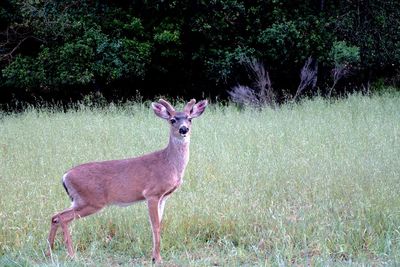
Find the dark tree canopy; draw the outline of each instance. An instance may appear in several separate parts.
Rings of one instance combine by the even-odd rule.
[[[344,91],[376,82],[399,86],[400,38],[400,1],[394,0],[343,1],[324,0],[298,1],[276,0],[257,0],[251,1],[229,0],[201,1],[115,1],[5,0],[0,2],[0,94],[2,103],[15,99],[31,100],[35,98],[75,100],[89,93],[100,92],[109,99],[129,98],[138,94],[149,97],[159,94],[175,96],[196,96],[227,97],[226,91],[238,83],[250,79],[242,63],[245,58],[254,58],[263,62],[270,74],[274,89],[281,95],[294,94],[299,83],[299,73],[305,61],[311,58],[318,64],[318,87],[323,91],[332,84],[332,70],[337,66],[344,66],[350,70],[341,85]]]

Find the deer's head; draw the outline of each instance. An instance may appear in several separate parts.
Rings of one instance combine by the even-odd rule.
[[[207,100],[203,100],[197,103],[195,99],[190,100],[185,106],[183,111],[179,112],[166,100],[161,99],[157,102],[152,102],[152,108],[155,113],[158,117],[162,118],[168,121],[171,127],[171,133],[175,138],[184,139],[190,136],[191,132],[192,119],[200,116],[204,111],[208,103]]]

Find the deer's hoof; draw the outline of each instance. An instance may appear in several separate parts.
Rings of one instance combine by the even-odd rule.
[[[162,262],[162,261],[161,257],[152,257],[152,263],[155,264],[161,264]]]

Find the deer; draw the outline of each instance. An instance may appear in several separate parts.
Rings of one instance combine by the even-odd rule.
[[[127,206],[140,201],[146,200],[152,232],[152,263],[161,263],[162,259],[160,255],[160,244],[161,238],[160,233],[163,214],[166,201],[175,190],[180,187],[189,158],[189,148],[191,132],[192,119],[202,115],[208,103],[206,99],[196,103],[196,99],[191,99],[184,107],[183,111],[179,112],[166,100],[161,99],[157,102],[153,102],[151,106],[156,116],[168,121],[170,128],[168,145],[164,149],[137,157],[118,160],[99,161],[86,163],[72,168],[65,173],[62,178],[62,183],[66,192],[71,200],[71,207],[55,214],[51,219],[51,225],[48,240],[49,249],[46,255],[51,255],[54,245],[55,238],[58,228],[61,227],[66,248],[69,257],[74,257],[74,251],[71,237],[68,227],[69,223],[76,219],[85,217],[98,212],[109,205]]]

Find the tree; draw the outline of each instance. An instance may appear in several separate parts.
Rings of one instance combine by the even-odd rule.
[[[332,0],[310,1],[260,0],[249,1],[237,0],[193,1],[184,0],[164,1],[113,1],[87,0],[80,1],[40,0],[5,0],[0,3],[0,93],[16,94],[21,97],[32,95],[41,96],[49,93],[49,98],[59,95],[66,98],[99,90],[110,99],[139,93],[146,96],[165,94],[182,96],[189,94],[194,97],[204,95],[227,97],[226,91],[237,84],[246,84],[249,78],[241,63],[242,58],[256,58],[267,65],[277,99],[284,99],[285,95],[299,96],[305,83],[298,85],[298,73],[310,56],[313,60],[313,68],[318,62],[318,80],[309,78],[313,87],[328,88],[328,96],[335,88],[347,86],[344,82],[336,83],[352,67],[352,79],[358,84],[383,80],[399,74],[400,50],[400,2],[395,0],[343,1]],[[356,60],[342,64],[338,58],[340,49],[358,55]],[[354,47],[359,52],[350,51]],[[332,86],[332,68],[334,73]]]
[[[15,5],[18,9],[22,21],[10,23],[6,30],[6,35],[12,33],[12,38],[4,41],[2,60],[7,62],[2,72],[3,84],[10,87],[22,88],[37,93],[44,89],[60,90],[72,86],[84,86],[97,83],[107,84],[127,77],[140,79],[144,78],[150,60],[151,44],[144,38],[144,29],[139,18],[131,16],[127,12],[117,8],[112,9],[102,5],[92,6],[84,2],[77,1],[68,3],[61,1],[42,1],[15,1]],[[114,18],[116,13],[120,13],[119,19]],[[103,16],[102,20],[96,19]],[[30,37],[34,42],[28,40]]]

